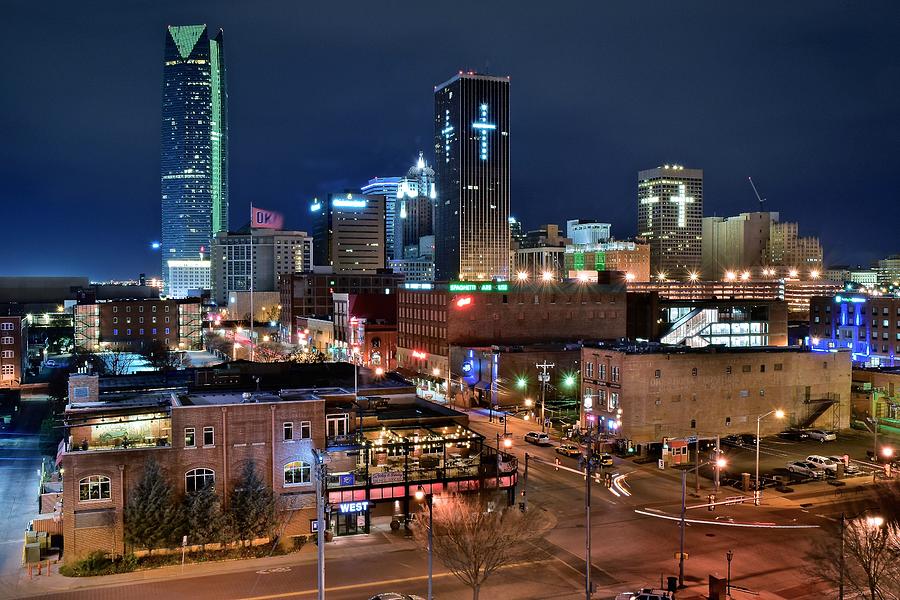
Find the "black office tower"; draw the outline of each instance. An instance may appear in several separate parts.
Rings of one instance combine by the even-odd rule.
[[[510,206],[509,173],[509,78],[462,72],[435,88],[435,175],[438,201],[435,229],[435,280],[508,280],[510,268],[510,246],[509,219]]]

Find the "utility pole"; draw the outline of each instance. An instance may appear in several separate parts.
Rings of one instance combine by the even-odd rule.
[[[844,584],[845,562],[844,548],[845,528],[845,514],[842,511],[840,521],[840,542],[839,549],[840,547],[839,568],[839,600],[844,600]]]
[[[594,435],[593,422],[590,422],[587,435],[587,445],[585,459],[585,558],[586,565],[585,570],[585,595],[586,600],[591,600],[592,593],[591,570],[592,561],[591,558],[591,540],[592,536],[591,527],[591,483],[593,475],[594,463],[593,451]]]
[[[523,511],[527,509],[527,489],[528,475],[529,455],[526,451],[524,455],[525,463],[523,480],[522,495],[522,507]]]
[[[555,368],[555,364],[546,362],[546,361],[535,365],[539,370],[538,379],[541,383],[541,431],[546,432],[545,403],[545,397],[546,387],[550,380],[549,369]]]
[[[317,486],[316,497],[317,519],[317,572],[318,600],[325,600],[325,555],[324,551],[325,539],[325,510],[327,469],[324,459],[324,455],[320,452],[316,452],[316,457],[319,464],[317,466]]]
[[[685,535],[686,492],[686,483],[687,471],[682,469],[681,473],[682,493],[681,506],[680,529],[680,541],[679,564],[679,589],[684,588],[684,563],[685,557],[684,553]]]

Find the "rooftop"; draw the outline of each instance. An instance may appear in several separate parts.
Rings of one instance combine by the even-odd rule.
[[[760,353],[775,354],[795,353],[800,354],[813,354],[808,348],[795,346],[734,347],[727,347],[720,345],[712,345],[701,347],[691,347],[679,345],[673,345],[651,342],[620,341],[607,343],[586,343],[583,347],[602,349],[630,354],[692,354],[696,355],[709,354],[756,354]]]
[[[178,404],[182,406],[200,406],[290,402],[322,400],[322,395],[333,394],[351,394],[353,393],[342,388],[319,388],[317,389],[301,389],[283,390],[278,392],[260,391],[246,391],[234,390],[186,393],[178,396]]]

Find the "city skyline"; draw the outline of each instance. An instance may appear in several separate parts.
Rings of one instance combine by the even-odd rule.
[[[863,263],[895,253],[889,220],[875,220],[857,235],[843,231],[842,209],[849,197],[888,212],[897,179],[890,166],[891,148],[900,124],[892,111],[899,93],[888,77],[895,55],[887,26],[896,7],[885,3],[876,21],[865,11],[816,4],[815,19],[804,18],[810,5],[780,6],[776,20],[760,9],[733,18],[735,10],[706,4],[686,13],[674,9],[598,8],[575,21],[560,13],[567,28],[552,27],[533,40],[522,14],[502,37],[476,30],[441,48],[430,48],[424,33],[373,56],[365,56],[367,23],[349,23],[350,48],[337,49],[317,31],[337,16],[327,8],[307,21],[278,10],[197,11],[166,3],[111,16],[88,10],[82,18],[61,5],[49,19],[30,6],[12,6],[4,41],[23,48],[39,23],[47,43],[31,52],[58,75],[52,86],[67,89],[67,103],[50,103],[49,77],[24,62],[8,64],[8,74],[27,92],[1,100],[8,137],[0,173],[6,183],[0,199],[26,221],[44,213],[54,215],[45,236],[33,236],[26,227],[9,233],[0,249],[6,273],[85,274],[97,279],[155,275],[161,258],[149,248],[160,232],[158,204],[159,108],[159,39],[166,24],[209,22],[228,31],[233,219],[229,229],[239,229],[249,201],[285,212],[289,229],[309,230],[308,200],[337,189],[357,189],[375,175],[402,174],[431,137],[432,87],[460,68],[511,75],[516,91],[510,109],[517,136],[511,159],[511,212],[529,227],[576,217],[611,222],[621,238],[635,233],[633,178],[636,171],[671,161],[704,169],[705,216],[731,215],[756,209],[757,202],[745,178],[752,174],[770,209],[822,240],[826,263]],[[640,73],[663,60],[695,63],[660,92]],[[364,103],[350,89],[378,64],[387,75]],[[89,19],[108,33],[103,38],[84,35],[80,19]],[[657,43],[640,46],[629,41],[638,30],[656,35]],[[467,16],[433,21],[440,31],[459,25]],[[482,8],[485,19],[505,16],[504,6]],[[92,244],[68,244],[73,227]],[[844,41],[838,55],[827,41],[839,33]],[[306,94],[286,74],[313,87]],[[889,82],[865,93],[875,80]],[[706,90],[703,102],[690,90]],[[72,131],[59,137],[63,123]],[[558,195],[565,204],[545,200]],[[96,252],[111,245],[117,252]],[[584,55],[597,63],[576,61]]]

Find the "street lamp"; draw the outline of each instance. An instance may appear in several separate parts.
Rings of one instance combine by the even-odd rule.
[[[734,550],[728,550],[726,554],[727,561],[728,565],[727,567],[726,590],[726,597],[730,597],[731,568],[731,564],[734,554]]]
[[[428,573],[427,600],[433,600],[432,586],[433,576],[432,578],[433,568],[433,497],[431,493],[426,494],[422,485],[419,485],[415,493],[416,500],[421,502],[423,498],[429,510],[428,540]]]
[[[716,466],[715,475],[715,489],[717,493],[719,490],[721,469],[725,468],[727,465],[727,461],[723,456],[718,456],[715,462],[715,468]]]
[[[523,282],[527,280],[529,276],[527,272],[525,271],[519,271],[517,274],[517,278],[519,281],[523,281]]]
[[[776,418],[780,419],[784,418],[785,414],[783,410],[777,409],[768,412],[757,417],[756,447],[755,468],[755,477],[754,504],[758,507],[760,504],[761,492],[760,488],[759,469],[760,445],[760,426],[761,420],[770,415],[774,414]]]

